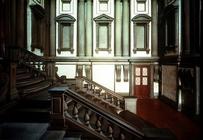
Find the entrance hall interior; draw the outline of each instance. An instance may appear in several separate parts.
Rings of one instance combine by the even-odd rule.
[[[80,0],[0,0],[0,129],[0,139],[5,140],[101,140],[189,140],[200,140],[200,50],[202,43],[202,0],[196,0]]]

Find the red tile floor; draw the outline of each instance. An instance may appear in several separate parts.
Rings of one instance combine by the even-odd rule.
[[[168,105],[161,101],[157,99],[138,99],[137,102],[137,109],[136,114],[145,120],[155,125],[156,127],[161,128],[167,128],[169,129],[176,135],[177,139],[178,140],[200,140],[200,124],[197,124],[182,113],[179,112],[172,108]]]

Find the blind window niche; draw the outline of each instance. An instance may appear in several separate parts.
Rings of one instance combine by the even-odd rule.
[[[149,24],[151,20],[151,17],[147,16],[149,15],[142,14],[138,14],[140,15],[137,15],[132,19],[133,23],[133,37],[134,41],[133,52],[136,53],[138,51],[146,51],[147,55],[148,54],[150,50],[149,47]]]
[[[61,51],[70,51],[72,53],[74,52],[73,43],[74,24],[75,20],[76,22],[75,18],[70,15],[66,14],[63,14],[56,17],[56,21],[58,22],[58,48],[57,50],[60,55],[61,53]]]

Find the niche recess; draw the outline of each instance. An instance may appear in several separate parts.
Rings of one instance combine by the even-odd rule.
[[[113,20],[113,18],[108,16],[104,14],[101,15],[95,18],[94,19],[96,23],[96,48],[95,50],[97,54],[100,51],[108,51],[106,52],[111,53],[112,49],[111,48],[111,24]]]
[[[56,17],[56,21],[58,22],[58,48],[57,50],[60,55],[61,53],[61,51],[70,51],[72,53],[74,52],[73,43],[74,24],[74,23],[76,20],[75,18],[70,15],[66,14],[63,14]]]
[[[133,17],[132,22],[133,20],[133,25],[134,43],[133,52],[136,53],[138,51],[146,51],[147,55],[148,54],[150,50],[149,47],[149,24],[151,20],[151,17],[147,15],[143,14],[140,14]]]

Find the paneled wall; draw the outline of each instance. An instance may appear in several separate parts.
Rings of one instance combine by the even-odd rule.
[[[151,39],[152,18],[151,0],[77,0],[56,0],[55,23],[55,30],[52,28],[52,32],[56,34],[55,38],[51,38],[55,40],[55,45],[52,44],[51,50],[55,50],[56,58],[61,62],[56,62],[58,76],[66,75],[67,78],[72,78],[79,75],[85,76],[119,93],[126,95],[130,95],[131,93],[130,87],[133,82],[132,79],[133,74],[131,69],[132,67],[132,60],[134,64],[134,59],[138,59],[139,63],[146,60],[148,64],[158,60],[155,58],[151,58],[152,54]],[[158,50],[156,45],[154,51]]]
[[[152,13],[151,8],[151,0],[122,0],[93,0],[56,0],[56,56],[75,57],[115,57],[151,57],[151,17]]]

